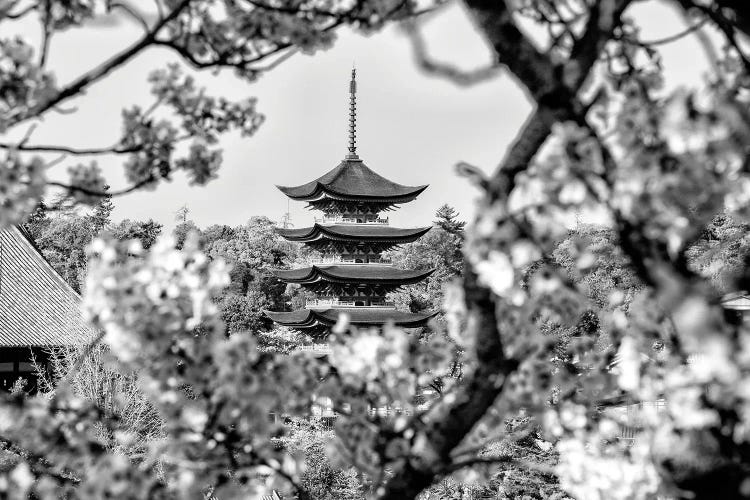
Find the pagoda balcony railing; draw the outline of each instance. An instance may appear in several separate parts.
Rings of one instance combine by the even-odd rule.
[[[370,305],[359,305],[354,301],[348,301],[336,299],[308,299],[305,304],[305,309],[345,308],[352,307],[350,308],[387,309],[395,309],[395,303],[387,301],[385,301]]]
[[[368,264],[379,265],[393,265],[392,260],[388,258],[370,259],[369,262],[362,262],[354,258],[343,258],[339,256],[335,256],[331,257],[323,257],[311,260],[311,264],[316,265],[329,265],[333,264],[344,265],[364,265]]]
[[[315,354],[330,354],[331,348],[328,343],[315,343],[311,344],[305,345],[300,345],[297,350],[303,352],[307,352]]]
[[[355,224],[378,225],[389,225],[389,218],[361,219],[339,216],[315,218],[314,221],[319,224]]]

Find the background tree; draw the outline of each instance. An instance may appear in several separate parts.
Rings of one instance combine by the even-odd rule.
[[[130,240],[138,240],[144,249],[149,249],[156,241],[162,230],[162,225],[150,219],[146,221],[135,221],[126,219],[108,228],[108,232],[116,239],[121,241]]]
[[[387,253],[397,267],[405,269],[416,269],[421,270],[434,269],[433,273],[425,280],[417,284],[404,287],[403,290],[390,294],[390,298],[401,307],[412,312],[435,311],[441,308],[443,301],[443,288],[450,280],[461,276],[463,267],[463,258],[462,249],[464,238],[463,229],[466,223],[457,219],[458,215],[453,208],[446,204],[437,209],[436,218],[430,231],[420,239]]]

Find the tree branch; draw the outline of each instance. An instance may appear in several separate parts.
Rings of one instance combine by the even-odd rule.
[[[147,34],[150,30],[150,28],[144,17],[132,7],[128,4],[119,2],[111,3],[110,10],[118,9],[116,8],[122,9],[126,13],[140,25]]]
[[[114,146],[98,148],[77,148],[64,146],[42,145],[30,145],[16,144],[4,142],[0,142],[0,149],[35,152],[46,153],[62,153],[82,156],[87,155],[114,154],[125,154],[138,151],[140,148],[136,146],[125,148]]]
[[[548,92],[554,87],[556,79],[553,73],[553,66],[550,60],[544,54],[540,53],[518,28],[513,19],[513,15],[505,0],[466,0],[465,2],[471,15],[492,46],[500,63],[506,66],[511,73],[517,78],[525,89],[535,101]]]
[[[11,121],[9,127],[17,124],[32,117],[39,116],[66,100],[76,95],[89,86],[102,78],[131,59],[145,48],[154,43],[156,35],[167,24],[174,19],[189,5],[191,0],[182,0],[174,9],[139,40],[128,48],[94,69],[86,73],[60,91],[55,96]]]
[[[436,61],[429,56],[424,39],[415,20],[411,19],[403,23],[405,33],[411,42],[412,50],[417,65],[427,73],[446,78],[456,84],[463,86],[470,86],[487,80],[495,76],[499,73],[500,66],[495,64],[469,71],[462,70],[453,65]]]
[[[515,24],[512,13],[505,1],[489,0],[465,0],[471,14],[494,48],[500,63],[505,65],[525,87],[529,95],[536,101],[537,107],[508,151],[490,182],[485,198],[485,206],[491,206],[500,198],[507,196],[513,188],[515,175],[525,169],[549,136],[553,123],[565,120],[584,121],[586,108],[576,98],[604,46],[620,23],[622,14],[629,4],[630,0],[607,0],[595,3],[591,8],[584,33],[572,46],[570,59],[562,66],[556,66],[532,45]],[[412,458],[395,468],[379,499],[383,500],[412,499],[450,469],[452,462],[451,453],[487,412],[501,393],[508,376],[518,367],[518,361],[505,357],[498,325],[495,298],[491,291],[480,283],[467,258],[464,282],[464,293],[470,328],[474,334],[477,364],[476,370],[465,378],[462,390],[457,391],[452,402],[437,406],[438,416],[428,421],[424,429],[417,429],[431,449],[419,460]]]
[[[106,196],[119,196],[131,193],[155,181],[154,177],[148,177],[126,188],[115,191],[104,191],[92,190],[81,186],[71,185],[55,181],[48,181],[46,185],[62,188],[71,192],[79,192],[87,195],[103,197]]]

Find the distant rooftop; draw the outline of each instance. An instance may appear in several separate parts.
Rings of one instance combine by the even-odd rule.
[[[83,318],[80,308],[80,297],[57,273],[39,252],[22,229],[15,228],[0,230],[0,347],[45,347],[81,344],[93,337],[94,332]]]

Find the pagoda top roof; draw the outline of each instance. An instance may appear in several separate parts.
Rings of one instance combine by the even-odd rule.
[[[273,270],[274,275],[287,282],[302,283],[308,283],[322,280],[326,281],[344,283],[390,283],[409,284],[418,282],[430,275],[435,270],[403,270],[388,266],[373,266],[365,264],[361,265],[337,265],[315,266],[291,270]]]
[[[326,225],[316,224],[310,227],[297,229],[283,228],[276,228],[276,232],[287,240],[305,242],[321,239],[326,239],[344,241],[357,240],[391,242],[403,243],[414,241],[429,231],[432,227],[408,228],[398,228],[382,225],[348,225],[344,224],[338,225]]]
[[[0,230],[0,274],[2,281],[0,288],[0,347],[47,347],[80,345],[92,339],[96,333],[86,322],[80,309],[80,296],[66,283],[41,254],[24,231],[17,227]]]
[[[272,320],[282,325],[299,329],[313,328],[321,326],[333,326],[338,320],[339,314],[344,313],[348,314],[350,324],[359,327],[380,326],[392,321],[398,326],[409,328],[421,327],[438,312],[426,313],[413,313],[389,309],[383,309],[360,307],[359,308],[333,309],[318,310],[302,309],[289,312],[280,312],[264,311],[264,314]]]
[[[379,175],[364,164],[361,159],[354,157],[347,157],[337,166],[322,176],[305,184],[293,187],[277,186],[284,194],[296,200],[307,201],[319,200],[325,197],[351,201],[382,201],[405,202],[412,200],[428,187],[427,185],[415,186],[407,186],[396,183]]]

